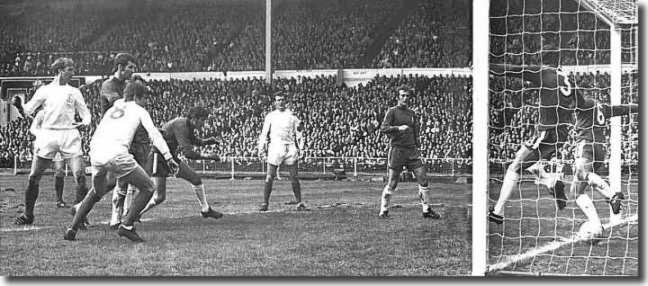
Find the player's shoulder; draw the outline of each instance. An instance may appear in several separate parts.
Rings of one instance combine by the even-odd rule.
[[[165,124],[163,125],[169,128],[180,129],[185,129],[187,125],[188,119],[185,117],[177,117],[172,119]]]
[[[120,87],[123,83],[122,81],[114,77],[110,77],[102,82],[101,86],[101,90],[104,91],[115,91],[117,92]]]

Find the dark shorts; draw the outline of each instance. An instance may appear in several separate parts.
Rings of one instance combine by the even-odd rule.
[[[388,164],[388,168],[400,171],[405,165],[409,170],[413,170],[423,166],[422,162],[420,158],[420,151],[416,148],[409,148],[392,146],[389,151]]]
[[[163,178],[173,176],[170,171],[163,156],[157,149],[153,148],[149,154],[149,155],[145,169],[151,170],[152,177],[159,177]],[[174,160],[179,164],[178,172],[175,177],[184,179],[194,185],[198,185],[202,184],[200,175],[194,170],[184,161],[174,156]]]
[[[586,142],[578,142],[576,145],[575,159],[585,159],[589,163],[593,163],[593,170],[596,170],[602,166],[607,155],[607,148],[606,144],[602,143]]]
[[[152,147],[149,143],[142,144],[134,142],[133,142],[130,147],[129,151],[134,157],[136,161],[140,166],[144,166],[146,163],[149,156],[150,150],[151,152]]]
[[[532,139],[525,142],[524,146],[532,151],[521,160],[525,163],[533,164],[542,159],[550,160],[553,155],[558,153],[559,149],[563,146],[568,139],[569,133],[567,127],[559,127],[546,130],[536,131],[536,136]]]

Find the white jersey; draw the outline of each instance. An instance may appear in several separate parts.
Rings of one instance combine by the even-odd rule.
[[[101,164],[106,162],[121,154],[127,154],[135,133],[140,124],[144,127],[152,141],[154,146],[160,151],[167,160],[172,158],[167,145],[159,131],[154,125],[150,116],[146,110],[133,101],[125,101],[121,99],[116,101],[111,108],[107,110],[99,124],[91,140],[90,147],[90,156],[93,163]]]
[[[270,144],[295,144],[298,133],[297,129],[300,123],[299,119],[291,111],[287,109],[283,111],[275,110],[266,115],[259,141],[259,147],[262,148],[265,146],[268,135],[268,132],[270,135]]]
[[[34,118],[31,125],[29,131],[35,136],[37,136],[38,131],[42,128],[42,124],[44,115],[43,116],[43,111],[39,111]]]
[[[91,121],[91,115],[79,89],[69,85],[60,85],[56,77],[50,84],[40,87],[35,93],[32,99],[24,105],[24,110],[27,115],[32,114],[39,106],[43,105],[43,116],[41,128],[46,129],[59,130],[72,129],[76,128],[74,124],[75,111],[77,110],[82,120],[81,125],[89,125]]]

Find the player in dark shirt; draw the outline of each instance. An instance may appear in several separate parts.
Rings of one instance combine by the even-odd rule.
[[[624,198],[623,193],[619,190],[614,194],[609,185],[600,176],[595,173],[607,156],[607,140],[605,134],[610,122],[606,119],[616,116],[622,116],[638,112],[638,104],[633,104],[611,105],[599,102],[590,98],[586,98],[576,109],[575,135],[576,149],[574,150],[575,166],[575,172],[571,189],[571,193],[576,195],[576,203],[590,221],[603,227],[600,218],[594,205],[591,199],[585,192],[586,188],[589,186],[601,193],[608,201],[613,214],[618,214],[621,209],[621,202]]]
[[[116,100],[123,98],[124,89],[128,81],[142,79],[140,78],[134,78],[133,74],[137,68],[137,63],[135,57],[127,53],[120,53],[115,56],[112,76],[103,82],[100,91],[100,100],[102,115],[110,108],[111,108]],[[130,153],[134,155],[135,161],[142,166],[144,166],[150,149],[151,142],[145,129],[140,124],[133,138],[130,148]],[[110,223],[111,228],[118,228],[124,208],[124,201],[129,192],[132,197],[133,190],[128,191],[128,185],[120,180],[117,186],[113,191],[112,202],[112,213]]]
[[[187,117],[178,117],[164,124],[160,130],[170,150],[172,155],[179,166],[177,174],[172,174],[191,183],[193,191],[195,192],[201,205],[201,215],[206,218],[210,217],[218,219],[223,216],[221,213],[213,210],[209,205],[206,199],[204,186],[199,175],[180,158],[179,155],[187,159],[200,160],[221,160],[216,154],[202,154],[194,151],[193,146],[200,146],[218,144],[216,137],[212,137],[205,139],[197,138],[194,133],[195,128],[203,125],[209,113],[205,108],[199,107],[194,107],[189,110]],[[153,148],[150,153],[147,162],[147,168],[154,178],[157,187],[152,199],[140,214],[144,213],[153,207],[162,203],[166,197],[166,179],[170,174],[169,170],[157,149]]]
[[[534,85],[531,89],[539,91],[539,115],[536,127],[536,136],[522,145],[514,160],[508,167],[496,205],[489,210],[489,220],[501,224],[504,218],[504,206],[518,182],[522,170],[529,170],[540,179],[537,181],[547,186],[552,194],[556,199],[556,203],[559,209],[563,209],[566,205],[567,198],[564,191],[564,184],[559,180],[548,177],[542,168],[532,169],[530,167],[543,159],[549,159],[558,152],[558,151],[568,139],[570,125],[573,120],[573,114],[577,103],[583,100],[580,91],[576,89],[574,85],[566,74],[558,68],[547,66],[518,66],[498,64],[491,64],[490,69],[491,73],[498,76],[508,76],[517,77]]]
[[[405,166],[411,171],[415,173],[418,184],[419,196],[422,202],[423,214],[424,217],[439,219],[440,215],[433,210],[429,205],[430,195],[430,190],[425,167],[420,158],[419,119],[414,112],[407,107],[412,95],[412,91],[407,86],[402,86],[397,89],[398,99],[398,105],[389,109],[386,113],[380,129],[382,133],[387,134],[390,139],[390,148],[388,156],[389,180],[382,193],[379,217],[385,218],[389,216],[389,210],[391,195],[396,189],[401,172]]]

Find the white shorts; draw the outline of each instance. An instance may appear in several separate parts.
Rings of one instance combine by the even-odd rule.
[[[297,162],[298,156],[298,151],[296,146],[294,143],[288,144],[274,144],[270,143],[268,150],[267,162],[272,165],[279,166],[283,163],[287,165],[293,165]]]
[[[111,172],[117,178],[127,175],[137,168],[139,166],[132,154],[120,154],[109,160],[107,163],[101,163],[94,161],[91,162],[92,166],[92,175],[104,174],[106,172]]]
[[[82,155],[81,142],[81,137],[77,129],[57,130],[47,129],[43,129],[39,131],[34,142],[34,155],[50,160],[55,158],[56,153],[60,153],[61,159],[68,159],[73,157]]]
[[[62,156],[60,152],[57,152],[52,160],[55,162],[58,162],[66,160],[62,157]]]

